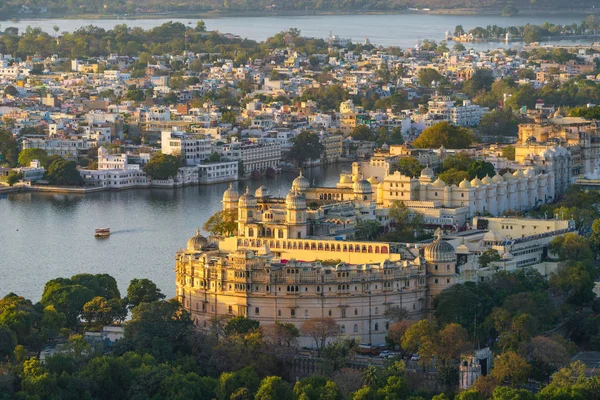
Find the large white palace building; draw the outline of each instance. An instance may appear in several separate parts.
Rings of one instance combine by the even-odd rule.
[[[299,329],[304,321],[318,317],[333,317],[339,325],[341,333],[362,343],[383,344],[389,322],[385,314],[387,308],[397,306],[406,309],[412,319],[425,318],[431,310],[435,296],[445,289],[459,282],[488,279],[499,269],[509,270],[540,265],[547,256],[547,245],[553,237],[574,230],[569,221],[543,220],[490,219],[485,223],[481,222],[473,229],[442,236],[441,230],[436,231],[435,239],[428,244],[407,244],[352,240],[358,221],[377,219],[380,213],[385,213],[392,199],[431,203],[430,207],[462,207],[469,210],[487,210],[494,215],[511,208],[525,209],[553,197],[551,176],[530,170],[509,176],[465,182],[458,187],[444,185],[427,168],[417,180],[395,175],[386,176],[383,183],[344,174],[335,188],[313,188],[302,174],[295,180],[286,198],[272,197],[265,187],[241,195],[231,186],[223,195],[223,211],[237,215],[237,232],[232,236],[207,239],[198,232],[176,256],[176,276],[177,296],[200,328],[209,328],[213,319],[225,316],[244,316],[268,324],[278,321],[295,323]],[[503,259],[485,268],[479,268],[478,256],[488,248],[497,248]],[[507,226],[527,226],[527,235],[520,236],[517,231],[506,230]],[[300,345],[310,346],[313,342],[307,337],[300,337]],[[553,266],[544,265],[543,274]]]

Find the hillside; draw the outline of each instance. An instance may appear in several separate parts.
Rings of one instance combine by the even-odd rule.
[[[47,13],[54,16],[65,15],[77,15],[150,14],[188,12],[202,13],[216,11],[220,13],[238,13],[247,11],[275,13],[298,12],[356,12],[401,11],[413,8],[428,8],[434,11],[446,10],[450,12],[460,10],[483,11],[495,11],[499,13],[509,4],[518,11],[535,12],[547,12],[559,10],[583,11],[597,5],[597,0],[574,0],[567,2],[563,0],[400,0],[168,0],[164,1],[152,0],[108,0],[100,2],[95,0],[0,0],[0,15],[8,17],[21,17],[42,16]]]

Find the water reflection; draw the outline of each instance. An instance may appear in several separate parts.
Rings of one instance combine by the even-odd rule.
[[[222,195],[229,183],[215,185],[169,189],[144,189],[94,193],[86,195],[32,193],[12,193],[6,200],[0,200],[0,297],[12,291],[36,301],[40,299],[45,282],[59,276],[68,276],[83,272],[112,274],[118,280],[120,291],[125,292],[129,280],[135,277],[147,277],[155,281],[168,296],[174,296],[174,252],[185,245],[188,239],[215,212],[221,208]],[[247,187],[252,191],[265,184],[273,195],[285,197],[296,174],[284,173],[275,177],[233,183],[234,187],[242,194]],[[304,174],[312,182],[319,185],[335,186],[340,172],[350,170],[350,165],[334,165],[324,168],[307,169]],[[113,234],[108,240],[94,239],[94,229],[108,226]]]

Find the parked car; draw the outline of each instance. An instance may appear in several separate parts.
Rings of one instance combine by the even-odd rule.
[[[421,357],[419,357],[421,356],[417,354],[413,354],[411,357],[411,361],[419,361]]]
[[[387,358],[393,353],[389,350],[386,350],[382,351],[379,355],[380,357],[385,358]]]

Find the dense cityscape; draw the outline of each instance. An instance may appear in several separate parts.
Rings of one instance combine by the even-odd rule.
[[[217,211],[206,197],[195,232],[182,232],[180,247],[164,248],[171,262],[161,266],[162,275],[175,274],[167,289],[154,281],[133,261],[143,244],[131,241],[127,254],[137,277],[128,282],[83,264],[75,270],[38,259],[41,268],[58,272],[30,299],[11,288],[13,281],[0,279],[0,399],[288,399],[417,400],[600,399],[600,299],[600,49],[598,16],[588,15],[579,23],[472,28],[454,27],[443,41],[419,40],[412,48],[388,47],[331,34],[325,38],[310,38],[294,27],[259,42],[208,29],[205,23],[170,22],[146,29],[119,24],[108,30],[91,24],[69,32],[56,25],[50,33],[30,26],[24,31],[5,23],[0,34],[0,209],[41,196],[44,201],[133,191],[178,193],[188,187],[230,186],[219,195]],[[94,247],[123,239],[113,227],[101,225],[89,232]],[[0,243],[18,237],[20,226],[9,221],[0,220]],[[66,244],[59,257],[70,258],[70,242],[83,241],[56,230]],[[325,183],[312,177],[334,165],[341,166]],[[41,247],[49,239],[40,234],[30,246]],[[0,272],[19,267],[4,262],[0,252]],[[497,49],[477,49],[480,42],[497,43]],[[568,44],[544,44],[568,36]],[[182,226],[164,226],[160,231],[182,230]],[[294,175],[289,186],[281,177]]]

